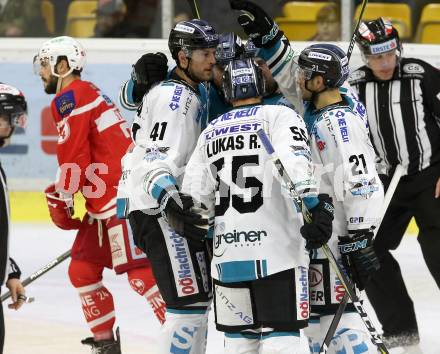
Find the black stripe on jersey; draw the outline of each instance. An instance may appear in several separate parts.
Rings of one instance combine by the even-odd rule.
[[[277,65],[283,58],[286,52],[289,48],[289,45],[282,41],[282,45],[284,45],[284,47],[280,55],[275,59],[268,65],[269,69],[271,69]]]
[[[408,172],[412,171],[415,172],[421,167],[421,157],[422,159],[421,150],[422,148],[419,134],[420,132],[417,127],[417,122],[419,118],[419,113],[415,108],[416,103],[415,92],[415,79],[409,80],[401,80],[400,104],[402,112],[402,115],[405,115],[403,121],[405,131],[405,135],[409,157]]]
[[[403,159],[401,155],[401,149],[400,142],[397,136],[396,123],[393,107],[393,91],[394,85],[392,81],[387,83],[389,96],[388,97],[388,106],[392,108],[387,112],[389,113],[390,121],[393,128],[393,136],[396,146],[397,159],[402,163]]]
[[[389,82],[382,82],[380,83],[374,83],[374,86],[378,88],[375,97],[376,113],[378,121],[378,127],[382,134],[386,154],[387,158],[387,162],[393,166],[399,164],[398,152],[395,143],[395,129],[394,125],[391,120],[390,111],[389,109],[383,109],[389,106],[390,98]]]

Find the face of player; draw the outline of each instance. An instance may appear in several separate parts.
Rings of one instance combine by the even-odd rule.
[[[8,137],[11,135],[13,128],[10,123],[8,117],[4,115],[0,115],[0,139],[3,139]]]
[[[52,94],[56,93],[57,85],[58,78],[51,74],[51,68],[48,61],[46,60],[41,60],[38,74],[43,82],[44,89],[47,94]]]
[[[368,66],[372,71],[375,76],[380,80],[390,80],[393,76],[397,63],[397,54],[395,50],[389,52],[381,54],[373,55],[365,55],[366,62]]]
[[[305,101],[310,101],[312,98],[315,84],[315,80],[314,79],[310,79],[310,72],[300,69],[302,68],[297,68],[296,73],[296,78],[297,86],[302,96],[302,97],[299,98]]]
[[[217,64],[213,66],[213,79],[215,86],[219,89],[223,88],[222,87],[223,78],[224,68],[225,68],[223,65],[219,65]]]
[[[192,51],[191,59],[189,63],[189,70],[192,76],[196,78],[201,82],[211,80],[213,76],[213,67],[216,62],[215,55],[216,48],[207,48],[205,49],[198,49]]]

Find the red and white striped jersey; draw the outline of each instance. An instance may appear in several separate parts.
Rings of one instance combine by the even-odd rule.
[[[92,83],[78,79],[74,81],[56,95],[51,104],[51,108],[58,131],[57,157],[60,168],[57,184],[57,189],[70,194],[81,191],[85,198],[87,212],[98,219],[104,219],[116,213],[116,187],[121,174],[121,159],[132,142],[130,132],[116,105]]]

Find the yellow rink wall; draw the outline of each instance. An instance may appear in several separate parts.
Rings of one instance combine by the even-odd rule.
[[[51,222],[46,201],[45,195],[43,192],[17,191],[9,191],[10,196],[11,214],[12,222],[35,222],[40,223]],[[81,194],[77,193],[75,196],[75,216],[82,218],[81,217],[85,214],[84,200]]]
[[[44,193],[40,192],[10,191],[11,212],[12,220],[14,222],[50,222],[50,218]],[[75,196],[75,216],[81,217],[85,214],[84,200],[81,194],[77,193]],[[417,226],[413,218],[406,232],[416,236],[418,232]]]

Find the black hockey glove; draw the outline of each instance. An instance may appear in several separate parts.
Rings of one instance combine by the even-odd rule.
[[[156,53],[149,53],[145,54],[134,64],[131,76],[134,83],[133,92],[133,99],[135,103],[140,103],[143,97],[149,90],[155,84],[166,79],[168,69],[167,58],[162,52],[158,52]]]
[[[238,22],[245,32],[252,40],[256,47],[260,48],[262,47],[271,48],[284,34],[270,16],[259,6],[249,1],[243,0],[230,0],[231,9],[240,10],[244,13],[237,18]]]
[[[349,274],[353,282],[355,283],[359,290],[363,290],[372,272],[376,271],[380,268],[380,264],[372,244],[372,239],[374,234],[370,231],[364,231],[361,233],[357,233],[354,237],[344,236],[339,236],[339,248],[341,255],[343,264],[346,270]]]
[[[167,192],[159,202],[162,210],[170,226],[180,235],[190,240],[200,242],[204,242],[207,235],[208,221],[205,217],[204,219],[201,214],[195,211],[194,202],[191,196],[182,193],[175,190],[174,194]]]
[[[322,247],[330,238],[332,234],[332,223],[334,216],[334,207],[332,203],[332,198],[327,194],[318,194],[319,204],[309,211],[312,213],[312,222],[301,227],[300,231],[302,235],[306,240],[306,249],[309,250]]]

